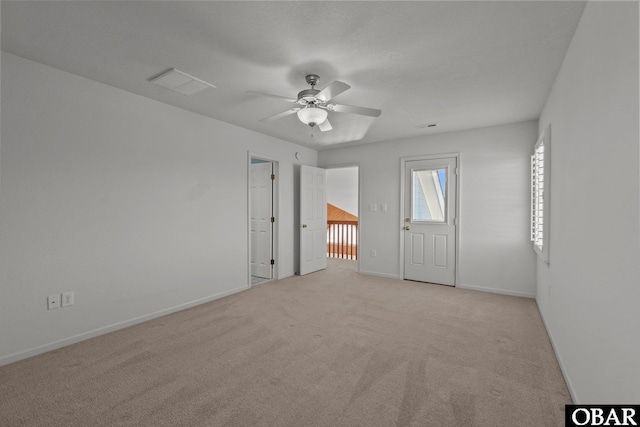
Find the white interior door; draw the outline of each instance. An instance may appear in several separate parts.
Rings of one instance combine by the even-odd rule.
[[[272,256],[272,246],[273,224],[271,221],[273,214],[272,204],[273,196],[273,181],[271,178],[273,171],[273,165],[270,161],[265,163],[256,163],[250,165],[251,210],[250,219],[251,247],[251,275],[262,278],[271,279],[273,270],[271,262]]]
[[[434,159],[410,161],[405,162],[405,181],[404,208],[405,216],[403,229],[404,237],[404,279],[455,286],[456,198],[457,179],[456,170],[457,162],[456,158]]]
[[[309,166],[301,165],[300,202],[300,275],[306,274],[326,268],[327,264],[327,246],[326,189],[326,170]]]

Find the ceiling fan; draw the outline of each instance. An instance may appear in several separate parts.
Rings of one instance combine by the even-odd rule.
[[[381,110],[369,108],[337,104],[330,102],[333,98],[350,88],[348,84],[338,81],[334,81],[322,90],[315,89],[315,85],[319,82],[320,76],[313,74],[306,75],[306,82],[311,85],[311,89],[306,89],[299,92],[296,99],[266,93],[251,91],[249,92],[284,100],[298,105],[290,109],[265,118],[260,121],[265,122],[270,122],[287,116],[296,113],[301,122],[311,127],[317,126],[322,131],[330,131],[332,127],[328,119],[328,112],[350,113],[374,117],[381,116]]]

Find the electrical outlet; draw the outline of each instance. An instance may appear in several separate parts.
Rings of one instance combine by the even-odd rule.
[[[372,249],[371,252],[371,257],[376,257],[377,255],[377,253],[375,249]]]
[[[56,309],[61,307],[61,302],[60,295],[50,295],[47,300],[48,306],[48,310]]]
[[[66,292],[62,294],[62,307],[70,306],[74,304],[74,293],[73,291],[71,292]]]

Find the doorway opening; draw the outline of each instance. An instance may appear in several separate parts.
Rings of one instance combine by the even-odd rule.
[[[276,259],[277,247],[276,243],[277,217],[276,211],[277,201],[277,162],[266,158],[249,153],[248,172],[248,235],[249,273],[248,284],[251,286],[271,280],[276,277]]]
[[[352,165],[327,169],[327,257],[357,261],[359,257],[359,171],[359,165]]]

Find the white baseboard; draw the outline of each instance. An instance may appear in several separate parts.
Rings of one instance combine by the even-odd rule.
[[[473,285],[461,284],[457,284],[456,287],[462,289],[466,289],[487,292],[505,295],[512,296],[522,297],[535,299],[535,293],[529,293],[517,291],[508,290],[493,288],[477,286]]]
[[[392,279],[400,279],[400,276],[397,274],[391,274],[383,273],[368,271],[360,270],[359,273],[365,275],[375,276],[380,277]]]
[[[137,324],[192,307],[215,300],[249,289],[249,285],[240,287],[171,307],[141,316],[82,333],[46,344],[12,354],[0,358],[0,366],[2,366],[50,351],[92,338]]]
[[[544,316],[536,300],[536,305],[540,314],[542,320],[553,349],[555,355],[569,392],[574,404],[581,404],[581,401],[578,397],[568,375],[563,362],[560,354],[556,345],[552,334],[548,326]]]

